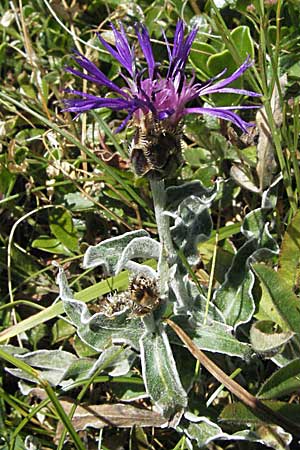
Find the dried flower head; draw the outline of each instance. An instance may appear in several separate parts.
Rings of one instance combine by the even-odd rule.
[[[147,277],[144,275],[139,274],[134,277],[130,280],[129,288],[130,296],[133,306],[133,313],[140,316],[148,314],[158,308],[161,301],[157,284],[157,280],[153,278]]]
[[[181,163],[181,149],[182,119],[186,114],[209,114],[218,118],[230,121],[245,132],[251,125],[243,120],[233,111],[239,109],[253,108],[253,106],[203,107],[197,106],[187,107],[188,103],[201,97],[216,93],[233,93],[256,97],[261,94],[243,89],[227,87],[234,81],[240,77],[252,64],[249,58],[230,76],[222,79],[226,69],[216,76],[204,83],[196,82],[194,73],[189,79],[185,73],[186,62],[198,29],[193,28],[185,39],[184,34],[184,22],[179,20],[176,27],[172,49],[164,34],[169,61],[169,65],[165,75],[160,71],[161,63],[155,63],[148,31],[144,25],[136,25],[136,32],[138,40],[148,66],[140,70],[138,66],[133,47],[130,47],[124,28],[121,23],[119,31],[112,25],[115,41],[114,48],[98,34],[99,41],[121,65],[125,73],[120,73],[126,85],[120,87],[112,81],[94,64],[82,54],[75,52],[74,60],[86,73],[70,67],[65,69],[72,74],[106,87],[115,97],[101,97],[74,90],[68,91],[78,96],[74,99],[69,99],[65,101],[66,106],[65,110],[76,113],[76,117],[83,112],[104,107],[117,111],[123,110],[128,112],[126,117],[116,131],[121,131],[131,120],[137,130],[131,152],[131,159],[138,176],[150,173],[160,177],[165,176]]]

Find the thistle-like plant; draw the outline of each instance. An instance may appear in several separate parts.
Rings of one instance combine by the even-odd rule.
[[[233,111],[259,107],[251,106],[204,107],[197,104],[201,98],[213,94],[232,93],[254,97],[260,97],[256,92],[230,87],[253,63],[249,58],[231,75],[224,79],[226,67],[220,74],[204,83],[199,83],[193,73],[190,78],[186,72],[186,63],[198,29],[193,28],[185,39],[183,20],[177,23],[172,47],[164,36],[169,61],[166,69],[155,61],[148,32],[144,25],[136,26],[136,35],[147,65],[141,68],[122,25],[119,31],[112,25],[115,42],[114,48],[98,35],[100,42],[120,64],[124,72],[120,73],[123,83],[121,87],[107,78],[101,70],[83,55],[76,51],[74,60],[85,72],[68,66],[68,72],[104,87],[109,91],[106,97],[97,96],[75,90],[69,92],[77,97],[65,100],[65,110],[79,115],[90,110],[105,107],[115,111],[126,111],[127,115],[115,132],[118,132],[126,126],[135,128],[135,135],[130,150],[130,158],[136,174],[148,177],[151,187],[159,240],[154,239],[144,230],[130,232],[118,237],[109,239],[89,248],[85,254],[83,266],[87,268],[101,267],[107,275],[116,275],[126,268],[130,273],[130,284],[127,291],[109,296],[99,313],[92,315],[85,304],[74,299],[61,268],[58,277],[60,293],[67,314],[76,327],[81,340],[102,352],[108,345],[125,343],[140,353],[143,377],[147,393],[160,413],[174,425],[179,423],[188,408],[188,392],[192,383],[182,384],[170,343],[178,345],[179,339],[163,320],[166,314],[190,336],[198,347],[206,350],[250,359],[252,351],[250,344],[237,340],[233,332],[240,324],[250,321],[254,311],[252,292],[254,276],[248,263],[263,253],[272,255],[277,252],[277,244],[268,233],[264,216],[270,205],[254,211],[246,217],[243,229],[247,242],[237,253],[224,283],[214,292],[214,302],[207,303],[207,291],[190,277],[191,267],[199,261],[198,244],[211,236],[212,224],[209,209],[218,191],[218,184],[212,189],[206,189],[197,181],[166,188],[164,179],[173,175],[182,161],[181,149],[184,117],[188,114],[207,114],[230,121],[245,133],[251,125]],[[195,437],[188,427],[193,421],[199,424],[200,420],[186,413],[181,425],[191,440]],[[149,259],[157,260],[156,269],[142,263]],[[232,283],[233,271],[240,273],[239,282]],[[215,435],[221,432],[219,428],[210,423]]]

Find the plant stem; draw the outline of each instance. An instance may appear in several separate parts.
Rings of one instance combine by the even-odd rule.
[[[166,196],[164,180],[159,180],[152,178],[150,180],[150,184],[152,192],[154,208],[159,238],[160,242],[163,246],[163,250],[170,266],[173,263],[177,256],[174,248],[170,232],[169,216],[164,213],[166,206]]]
[[[158,265],[158,270],[161,286],[161,288],[165,293],[168,289],[168,283],[169,283],[177,299],[177,311],[186,312],[190,309],[190,301],[183,278],[182,276],[178,276],[177,269],[172,278],[169,270],[172,266],[176,268],[177,253],[174,247],[170,231],[170,223],[169,216],[165,213],[166,205],[166,194],[164,180],[159,180],[152,178],[150,182],[153,197],[153,201],[156,220],[159,238],[162,248],[160,259]]]

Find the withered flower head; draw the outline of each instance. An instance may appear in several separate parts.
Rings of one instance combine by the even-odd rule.
[[[187,107],[188,103],[202,96],[217,93],[233,93],[256,97],[261,94],[246,90],[226,87],[240,77],[252,64],[249,58],[230,76],[222,79],[226,69],[215,77],[203,83],[196,82],[194,74],[188,79],[185,73],[187,59],[197,32],[195,27],[184,39],[184,22],[179,20],[176,27],[172,49],[164,35],[169,61],[169,65],[165,75],[160,71],[161,63],[155,63],[148,31],[144,25],[136,25],[136,32],[139,43],[147,64],[147,68],[139,69],[133,48],[129,44],[124,28],[121,23],[119,31],[112,25],[115,41],[114,48],[98,34],[99,41],[121,65],[125,73],[120,73],[126,86],[120,87],[108,78],[98,67],[82,54],[75,52],[74,60],[85,72],[69,67],[65,70],[82,78],[106,87],[115,96],[111,97],[101,97],[75,90],[68,91],[78,98],[65,100],[66,111],[75,112],[77,117],[80,113],[104,107],[117,111],[122,110],[127,111],[126,117],[116,131],[121,131],[130,121],[137,129],[131,152],[131,159],[137,175],[144,175],[148,173],[160,177],[165,177],[175,169],[181,163],[181,149],[182,119],[187,114],[207,114],[230,121],[245,132],[252,125],[243,120],[233,111],[239,109],[253,108],[253,106],[203,107]]]

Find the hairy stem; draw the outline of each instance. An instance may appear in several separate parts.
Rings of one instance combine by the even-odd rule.
[[[168,285],[169,283],[176,297],[178,309],[185,312],[189,311],[190,301],[182,276],[177,276],[176,271],[173,277],[170,274],[170,268],[175,266],[177,258],[177,253],[174,247],[170,230],[170,217],[165,213],[166,207],[166,194],[164,180],[150,179],[150,184],[152,192],[154,208],[160,243],[162,244],[162,249],[160,259],[158,265],[158,271],[160,278],[161,288],[164,293],[168,290]]]

